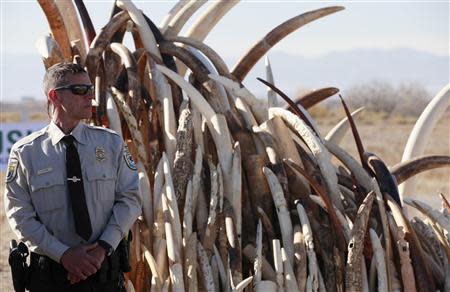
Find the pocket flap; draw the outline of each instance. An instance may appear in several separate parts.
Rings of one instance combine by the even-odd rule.
[[[48,188],[59,185],[64,186],[64,179],[61,173],[55,173],[54,172],[50,173],[41,175],[35,175],[30,177],[30,186],[31,192],[35,192],[39,190],[44,188]]]
[[[85,171],[85,177],[88,181],[103,180],[112,180],[116,178],[116,174],[114,172],[111,168],[103,167],[97,167],[93,166],[95,167],[88,167]]]

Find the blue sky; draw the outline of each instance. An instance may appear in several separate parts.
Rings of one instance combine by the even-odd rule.
[[[337,5],[343,5],[346,9],[311,23],[288,36],[273,48],[270,52],[283,52],[313,58],[334,52],[362,48],[380,48],[384,49],[401,48],[409,48],[442,56],[449,56],[449,1],[444,1],[241,1],[223,18],[210,34],[205,42],[218,52],[225,60],[233,60],[230,67],[257,41],[279,24],[299,14],[322,7]],[[37,1],[1,0],[1,39],[0,48],[2,64],[7,56],[24,54],[33,55],[39,60],[39,56],[35,47],[36,40],[48,32],[48,25]],[[135,5],[144,11],[156,24],[160,24],[166,14],[176,2],[172,1],[133,1]],[[107,23],[113,2],[114,1],[85,1],[97,31]],[[193,17],[198,17],[211,3],[207,3]],[[5,77],[6,71],[2,65],[2,82],[9,82]],[[27,72],[27,74],[37,74],[40,80],[43,72]],[[6,97],[2,88],[2,98]],[[191,27],[189,22],[185,28]]]

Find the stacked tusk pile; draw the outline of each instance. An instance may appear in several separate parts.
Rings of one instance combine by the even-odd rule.
[[[46,67],[58,62],[71,60],[85,65],[96,87],[97,108],[92,123],[112,128],[126,141],[137,163],[144,206],[142,216],[134,225],[131,258],[132,271],[126,275],[128,291],[254,291],[450,291],[450,205],[442,195],[443,210],[439,211],[415,200],[402,200],[396,185],[422,171],[450,165],[449,156],[423,156],[409,149],[414,156],[390,169],[375,155],[365,151],[350,113],[346,108],[348,120],[339,124],[324,138],[318,134],[316,123],[307,112],[308,108],[338,92],[338,88],[326,88],[310,93],[294,103],[272,84],[268,103],[258,99],[240,83],[257,61],[273,46],[290,33],[314,20],[341,11],[343,7],[328,7],[301,14],[279,25],[253,46],[230,72],[222,58],[202,41],[213,27],[238,1],[220,1],[212,4],[191,27],[186,37],[178,35],[186,22],[206,1],[180,1],[170,12],[159,28],[129,0],[116,0],[110,21],[96,34],[82,1],[75,0],[82,24],[72,15],[75,5],[57,5],[57,0],[39,1],[53,33],[39,47]],[[360,162],[337,145],[350,125],[358,146]],[[424,219],[407,219],[405,205],[412,206],[422,213]],[[290,110],[277,107],[274,91],[289,101]],[[439,94],[437,104],[449,105],[449,87]],[[131,50],[122,43],[126,33],[131,33],[135,49]],[[185,79],[184,72],[191,72]],[[435,111],[429,111],[437,119]]]

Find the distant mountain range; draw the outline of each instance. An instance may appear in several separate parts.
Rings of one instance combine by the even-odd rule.
[[[356,49],[345,51],[338,51],[314,58],[306,58],[298,55],[276,52],[268,53],[274,74],[276,85],[291,96],[300,89],[311,89],[332,86],[337,87],[344,91],[352,86],[376,80],[388,82],[394,86],[405,82],[415,82],[425,87],[433,97],[444,85],[450,82],[449,72],[450,64],[450,57],[436,55],[411,49]],[[42,79],[44,72],[44,67],[38,55],[23,55],[3,54],[1,67],[2,79],[2,101],[20,101],[21,97],[28,96],[43,100],[42,85]],[[255,77],[265,78],[264,60],[261,60],[253,69],[244,81],[245,85],[258,96],[263,95],[266,89]],[[238,58],[225,58],[229,68],[233,66]]]

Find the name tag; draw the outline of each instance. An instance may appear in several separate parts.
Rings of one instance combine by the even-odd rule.
[[[41,175],[52,171],[53,169],[52,167],[48,167],[48,168],[41,169],[37,171],[37,175]]]

